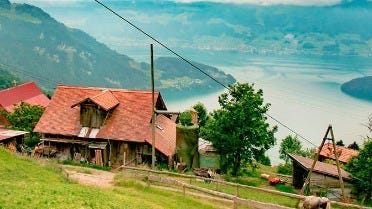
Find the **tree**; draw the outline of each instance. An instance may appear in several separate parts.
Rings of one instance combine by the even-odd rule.
[[[255,160],[260,159],[265,155],[265,152],[275,144],[275,139],[274,134],[277,130],[276,126],[271,128],[267,122],[267,118],[265,115],[269,108],[270,104],[264,104],[262,90],[255,91],[252,85],[246,83],[244,84],[237,83],[229,86],[229,92],[219,96],[219,102],[221,109],[213,111],[209,120],[207,120],[205,127],[201,128],[202,137],[212,142],[214,147],[217,149],[221,156],[221,170],[225,172],[231,170],[233,176],[237,176],[243,164],[251,163]]]
[[[347,170],[351,173],[356,180],[356,185],[358,192],[358,194],[364,194],[363,198],[362,203],[367,199],[368,200],[371,198],[372,190],[372,139],[367,139],[364,144],[364,147],[359,151],[359,155],[356,155],[358,156],[352,158],[346,166]]]
[[[302,147],[301,143],[298,139],[297,137],[293,137],[290,135],[283,139],[280,145],[279,153],[280,155],[280,159],[285,160],[285,163],[288,164],[288,162],[289,158],[287,154],[302,154]]]
[[[338,140],[340,141],[336,141],[336,145],[341,146],[345,146],[344,142],[342,141],[344,140]]]
[[[192,120],[192,115],[190,111],[185,111],[181,113],[179,117],[179,122],[184,126],[190,126],[192,123],[191,124]]]
[[[10,124],[10,128],[14,129],[19,130],[30,132],[29,136],[30,137],[26,139],[26,144],[29,146],[33,146],[38,143],[39,140],[36,133],[33,132],[34,129],[36,125],[44,111],[44,108],[40,106],[34,106],[27,103],[22,102],[17,106],[15,107],[13,112],[9,113],[3,110],[0,113],[3,117],[5,117]]]
[[[356,150],[359,150],[359,146],[356,142],[355,140],[353,143],[348,146],[348,148]]]
[[[200,127],[205,126],[208,116],[207,110],[205,106],[200,102],[199,102],[192,107],[197,111],[198,115],[198,124]]]

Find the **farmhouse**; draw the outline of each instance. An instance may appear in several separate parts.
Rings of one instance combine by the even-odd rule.
[[[312,191],[318,191],[325,192],[328,198],[335,200],[340,197],[340,188],[339,177],[338,173],[337,166],[325,163],[318,161],[315,165],[314,169],[312,173],[310,183]],[[293,165],[293,180],[292,185],[296,188],[302,188],[305,180],[310,170],[313,163],[313,159],[311,159],[296,155],[292,154],[287,155],[292,159]],[[341,175],[344,182],[346,196],[350,197],[350,193],[352,188],[351,182],[352,178],[350,174],[341,168]]]
[[[342,146],[336,145],[336,151],[338,155],[338,159],[341,163],[345,163],[349,162],[351,158],[358,155],[360,153],[356,150],[355,150],[348,148]],[[330,159],[335,160],[334,149],[333,144],[329,142],[329,143],[324,144],[324,145],[321,150],[319,156],[319,161],[324,162],[326,159]]]
[[[88,161],[100,165],[118,166],[123,164],[130,165],[141,163],[151,162],[151,119],[153,107],[157,110],[167,110],[166,106],[159,92],[155,92],[155,108],[151,104],[152,93],[148,91],[96,88],[98,87],[80,87],[59,85],[56,90],[51,102],[40,119],[34,130],[42,134],[42,140],[45,146],[57,150],[56,156],[60,159],[73,159],[77,161]],[[176,124],[167,115],[159,114],[156,117],[155,143],[157,162],[172,163],[176,148]]]
[[[29,103],[27,104],[34,105],[38,105],[44,107],[48,105],[50,101],[48,97],[43,94],[43,93],[34,82],[28,82],[11,88],[5,89],[0,91],[0,110],[4,110],[7,112],[13,112],[14,108],[22,102]],[[6,119],[0,116],[0,125],[4,125],[7,123]]]

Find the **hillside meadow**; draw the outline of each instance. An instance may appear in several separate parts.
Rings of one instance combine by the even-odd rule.
[[[160,190],[155,188],[140,185],[135,183],[127,184],[123,187],[101,188],[89,186],[84,186],[70,181],[62,175],[61,166],[48,160],[38,161],[13,154],[0,147],[0,209],[6,209],[15,208],[19,209],[26,208],[167,208],[189,208],[208,209],[225,207],[227,206],[217,206],[219,202],[201,199],[185,197],[182,194],[173,192]]]

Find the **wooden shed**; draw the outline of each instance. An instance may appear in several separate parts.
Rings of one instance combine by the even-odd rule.
[[[338,200],[341,194],[339,178],[337,166],[325,163],[318,161],[315,165],[314,169],[312,173],[310,181],[311,191],[314,192],[319,192],[326,193],[327,197],[333,200]],[[292,159],[293,165],[293,180],[292,184],[295,188],[300,189],[303,185],[306,178],[310,170],[313,163],[313,159],[311,159],[296,155],[292,154],[287,155]],[[352,189],[352,185],[351,182],[352,178],[350,174],[346,171],[341,168],[341,175],[344,182],[346,196],[349,197]]]
[[[11,151],[15,152],[17,150],[21,152],[22,150],[19,149],[18,146],[19,145],[23,144],[24,136],[24,135],[28,134],[28,132],[22,131],[13,130],[0,127],[0,146],[2,146],[6,148]]]

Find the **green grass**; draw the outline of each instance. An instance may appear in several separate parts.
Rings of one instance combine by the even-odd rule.
[[[60,165],[51,163],[47,160],[43,161],[43,166],[40,162],[14,155],[0,147],[0,208],[8,209],[17,208],[110,208],[207,208],[217,208],[213,204],[194,198],[189,198],[177,193],[164,191],[130,182],[124,184],[119,187],[115,187],[106,189],[81,185],[71,182],[61,175]]]
[[[65,160],[61,162],[63,163],[62,164],[66,165],[70,165],[75,166],[91,168],[99,170],[109,171],[110,169],[110,167],[106,166],[102,166],[93,164],[85,163],[77,163],[71,160]]]

